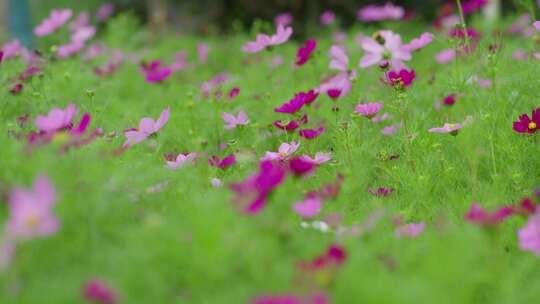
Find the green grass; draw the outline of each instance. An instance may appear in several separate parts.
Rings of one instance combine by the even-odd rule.
[[[189,50],[189,62],[195,62],[196,46],[201,40],[211,44],[209,63],[178,73],[160,85],[146,84],[136,65],[124,64],[116,74],[105,79],[95,76],[90,65],[77,58],[47,63],[42,77],[35,77],[18,96],[11,96],[7,80],[25,68],[19,61],[6,61],[0,67],[0,188],[5,195],[12,186],[29,186],[39,173],[48,175],[59,193],[55,211],[62,224],[56,235],[20,243],[14,263],[7,272],[0,274],[0,303],[79,303],[81,285],[91,277],[103,278],[119,291],[123,303],[245,303],[260,293],[306,293],[309,287],[295,283],[297,261],[313,258],[335,242],[343,245],[349,256],[334,278],[319,288],[327,291],[334,303],[534,303],[540,299],[540,265],[536,256],[518,249],[516,232],[526,221],[515,217],[489,232],[465,222],[462,217],[474,200],[488,209],[520,200],[540,184],[539,139],[514,133],[511,122],[538,106],[539,61],[512,61],[511,54],[517,48],[531,49],[533,43],[521,38],[504,37],[502,49],[488,61],[487,45],[495,41],[487,31],[474,54],[444,67],[434,63],[433,54],[452,45],[441,38],[415,55],[409,65],[417,71],[417,79],[406,95],[408,128],[415,138],[407,144],[403,131],[392,137],[381,136],[380,126],[351,115],[359,100],[385,102],[384,110],[394,115],[392,122],[399,122],[395,91],[379,82],[380,73],[376,68],[360,70],[350,95],[337,101],[340,112],[331,112],[333,102],[326,96],[319,96],[320,110],[309,109],[311,121],[324,121],[328,132],[311,142],[269,127],[273,120],[285,117],[272,111],[299,91],[315,87],[330,73],[326,54],[332,43],[329,33],[314,33],[319,41],[318,51],[304,68],[290,69],[298,43],[290,42],[262,55],[246,56],[239,51],[241,45],[254,35],[237,34],[226,37],[200,37],[168,35],[153,37],[133,26],[129,18],[121,17],[99,37],[111,45],[131,51],[148,47],[147,59],[171,58],[177,50]],[[233,208],[231,190],[211,187],[209,178],[220,177],[226,184],[242,180],[256,170],[258,159],[267,151],[275,151],[281,142],[294,140],[302,142],[298,154],[333,151],[333,161],[318,168],[314,177],[296,180],[290,178],[277,189],[263,213],[246,217]],[[9,135],[9,130],[29,132],[33,124],[21,131],[14,118],[29,113],[33,119],[55,107],[64,107],[70,101],[93,116],[92,126],[117,134],[112,138],[102,137],[90,145],[59,155],[57,142],[26,153],[26,144]],[[384,207],[386,214],[373,231],[361,237],[339,238],[334,234],[300,228],[301,218],[290,210],[293,203],[302,199],[305,193],[333,180],[339,171],[346,177],[339,199],[326,203],[319,218],[334,212],[343,213],[345,226],[362,222],[372,211]],[[170,151],[218,154],[217,143],[235,142],[225,153],[239,152],[246,157],[226,172],[208,166],[205,159],[174,172],[164,168],[163,154]],[[167,105],[172,109],[170,120],[157,137],[133,147],[117,158],[111,152],[123,144],[122,130],[136,126],[143,116],[156,118]],[[224,91],[239,85],[241,94],[231,102],[200,101],[200,83],[225,70],[231,74],[233,81]],[[426,221],[427,230],[416,239],[395,239],[390,219],[399,214],[408,222]],[[244,130],[223,131],[222,111],[236,113],[243,108],[252,121]],[[456,136],[427,133],[427,129],[449,122],[462,122],[468,114],[475,119]],[[373,29],[355,28],[348,32],[348,52],[355,66],[362,53],[353,38],[356,33],[372,34]],[[451,93],[464,93],[452,109],[436,113],[433,103]],[[419,25],[386,24],[410,39],[425,30]],[[365,190],[371,186],[395,187],[396,192],[387,198],[375,198]],[[486,90],[466,82],[473,75],[494,79],[494,87]],[[286,63],[271,71],[267,65],[274,53],[283,55]],[[0,224],[8,219],[8,209],[0,203]],[[400,154],[400,160],[381,162],[381,155]],[[163,182],[168,182],[161,192],[153,193],[147,188]],[[261,62],[244,62],[248,58],[261,58]],[[393,260],[394,268],[380,260]]]

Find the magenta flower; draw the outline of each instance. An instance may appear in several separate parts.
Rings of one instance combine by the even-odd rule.
[[[330,79],[325,81],[320,85],[318,89],[318,93],[324,93],[328,94],[331,98],[335,98],[344,96],[348,95],[352,88],[351,75],[347,72],[341,72],[335,76]]]
[[[442,104],[446,106],[451,106],[455,104],[456,102],[456,94],[450,94],[443,99]]]
[[[260,160],[285,160],[287,159],[299,148],[300,144],[294,141],[289,144],[290,143],[283,143],[279,146],[278,151],[279,152],[266,152],[265,156]]]
[[[217,156],[212,156],[208,161],[210,165],[221,169],[225,169],[235,164],[236,162],[236,158],[234,154],[231,154],[221,159]]]
[[[235,118],[235,116],[224,112],[222,115],[223,120],[227,123],[224,128],[227,130],[233,129],[240,126],[244,126],[248,124],[249,120],[246,112],[242,111],[241,110]]]
[[[235,87],[231,89],[228,94],[229,99],[232,99],[236,97],[240,92],[240,88],[239,87]]]
[[[461,129],[463,127],[460,123],[454,124],[446,123],[442,126],[444,127],[438,127],[429,129],[428,131],[432,133],[449,133],[452,135],[457,135],[460,128]]]
[[[338,267],[342,265],[345,261],[347,259],[347,255],[345,250],[342,246],[338,245],[331,245],[324,253],[316,257],[310,261],[302,261],[298,263],[299,269],[306,272],[311,272],[323,270],[325,269]]]
[[[413,82],[416,77],[415,71],[411,69],[411,70],[402,69],[398,72],[393,70],[388,72],[386,75],[388,80],[389,84],[395,87],[402,88],[410,86]]]
[[[526,133],[533,134],[540,130],[540,108],[537,108],[532,111],[531,119],[527,114],[523,114],[519,116],[519,121],[513,123],[513,130],[519,133]]]
[[[310,59],[311,55],[315,50],[317,46],[317,41],[314,39],[308,39],[305,43],[303,47],[299,48],[297,52],[297,60],[295,64],[298,66],[302,66],[303,65]]]
[[[141,72],[146,76],[145,80],[150,83],[159,83],[165,80],[171,76],[173,71],[170,67],[164,66],[161,61],[155,60],[147,64],[145,63],[141,64]]]
[[[513,214],[513,209],[510,207],[503,207],[495,211],[490,213],[485,210],[477,203],[473,203],[470,208],[470,209],[465,215],[465,220],[477,225],[482,226],[492,226],[498,224],[508,217]]]
[[[260,212],[266,206],[268,197],[272,191],[282,183],[286,175],[286,171],[279,165],[269,160],[263,160],[259,165],[259,171],[254,175],[248,177],[244,182],[231,184],[230,187],[237,195],[235,199],[236,204],[239,205],[243,212],[250,214],[255,214]]]
[[[256,297],[250,304],[330,304],[330,301],[325,293],[316,293],[316,294],[304,296],[289,295],[285,294],[281,295],[264,295]]]
[[[464,14],[470,14],[481,9],[482,8],[486,5],[488,4],[488,0],[467,0],[469,1],[464,1],[462,4],[462,9]]]
[[[359,66],[362,68],[366,68],[372,65],[380,63],[383,60],[387,60],[394,69],[402,69],[404,66],[403,61],[409,61],[412,57],[410,52],[402,43],[400,35],[388,30],[375,33],[374,38],[370,37],[360,37],[360,45],[365,52],[364,56],[360,59]]]
[[[342,46],[334,45],[331,48],[329,53],[331,58],[330,67],[332,69],[334,69],[339,70],[344,72],[348,70],[349,63],[349,59],[346,53],[344,48]]]
[[[72,9],[63,9],[61,10],[52,10],[49,16],[40,23],[34,30],[34,34],[37,36],[46,36],[55,32],[66,23],[71,18],[72,14]]]
[[[307,101],[310,100],[308,95],[304,94],[296,94],[293,99],[292,99],[288,102],[283,104],[277,108],[274,109],[274,112],[290,114],[293,114],[297,112],[302,109],[302,108]]]
[[[335,22],[335,14],[333,11],[327,10],[323,12],[320,17],[320,23],[325,26],[327,26]]]
[[[18,94],[22,91],[23,87],[24,87],[22,83],[18,83],[14,85],[9,91],[12,95],[14,95]]]
[[[303,201],[294,203],[293,206],[293,211],[301,216],[306,219],[312,218],[318,215],[322,208],[322,200],[316,195],[308,195]]]
[[[0,63],[2,63],[4,56],[4,51],[0,50]]]
[[[180,153],[175,157],[173,161],[166,161],[166,167],[172,170],[177,170],[184,166],[184,165],[190,161],[192,161],[197,157],[197,153]]]
[[[138,129],[130,129],[125,131],[124,134],[126,136],[126,140],[123,145],[124,148],[137,144],[143,141],[150,136],[156,133],[166,124],[169,119],[170,112],[170,108],[166,108],[161,114],[157,122],[150,118],[146,117],[141,119]]]
[[[433,34],[427,32],[423,32],[420,37],[414,39],[409,43],[403,46],[406,49],[410,52],[416,51],[423,48],[428,45],[433,41]]]
[[[397,238],[406,237],[413,238],[418,236],[424,231],[425,227],[425,223],[421,222],[419,223],[412,223],[398,226],[395,231],[395,235]]]
[[[529,216],[534,214],[537,210],[538,209],[536,204],[535,204],[531,198],[525,198],[518,204],[511,206],[513,211],[514,216],[515,215],[520,215],[528,217]]]
[[[370,187],[369,189],[368,187],[368,192],[373,195],[379,197],[386,197],[388,196],[395,191],[395,189],[382,187],[375,189]]]
[[[396,6],[391,3],[388,3],[383,6],[375,5],[368,5],[360,9],[357,14],[360,21],[368,22],[390,20],[398,20],[402,19],[405,15],[405,11],[403,7]]]
[[[291,24],[293,20],[293,16],[289,13],[287,12],[279,14],[275,17],[274,22],[275,26],[287,26]]]
[[[34,122],[36,126],[40,131],[47,132],[53,132],[67,128],[71,128],[73,119],[76,114],[77,114],[77,110],[74,104],[70,102],[65,110],[60,109],[56,108],[51,110],[46,116],[39,115]]]
[[[265,49],[265,48],[285,43],[293,33],[293,29],[290,27],[285,27],[282,25],[278,25],[276,34],[269,36],[265,34],[261,34],[257,35],[256,41],[246,43],[242,48],[242,51],[248,53],[256,53]]]
[[[337,99],[341,96],[342,90],[340,90],[342,89],[332,88],[327,90],[327,95],[332,99]]]
[[[355,113],[362,116],[366,117],[370,119],[374,117],[382,108],[383,104],[379,102],[375,102],[373,103],[369,103],[365,104],[361,103],[356,106],[355,109]]]
[[[46,176],[36,177],[32,189],[17,188],[13,189],[9,196],[9,206],[10,216],[7,222],[5,231],[7,239],[11,240],[28,239],[41,236],[48,236],[56,233],[60,224],[52,212],[56,198],[55,189]]]
[[[302,158],[306,161],[314,163],[312,164],[320,165],[327,162],[331,160],[331,153],[317,152],[314,158],[312,158],[308,155],[303,155]]]
[[[453,49],[446,49],[436,54],[435,57],[436,61],[440,64],[447,64],[451,62],[455,59],[456,55],[456,51]]]
[[[540,211],[536,211],[534,215],[530,217],[525,227],[521,228],[518,232],[519,244],[520,249],[527,251],[530,251],[536,255],[540,257]]]
[[[296,176],[305,176],[313,172],[317,166],[317,165],[312,162],[305,159],[304,157],[300,156],[301,157],[296,157],[290,160],[288,164],[289,166],[290,171]]]
[[[298,132],[300,136],[301,136],[307,139],[314,139],[321,135],[321,134],[325,132],[326,129],[323,127],[321,127],[317,129],[303,129]]]
[[[292,131],[296,129],[300,126],[298,122],[295,120],[284,122],[281,120],[277,120],[273,122],[273,124],[274,126],[282,130],[288,131]]]
[[[105,282],[98,279],[92,279],[84,284],[82,292],[85,300],[90,301],[101,304],[113,304],[118,303],[118,297],[115,291],[110,288]]]

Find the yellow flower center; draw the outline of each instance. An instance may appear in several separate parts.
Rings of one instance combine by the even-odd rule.
[[[25,223],[26,227],[30,229],[34,229],[39,223],[39,217],[35,214],[30,214],[26,219]]]
[[[537,128],[537,124],[535,122],[531,122],[528,124],[528,128],[531,130],[533,130]]]
[[[69,140],[69,135],[65,132],[58,132],[54,134],[53,141],[59,143],[63,143]]]
[[[453,129],[455,126],[455,124],[448,124],[448,128],[451,129]]]

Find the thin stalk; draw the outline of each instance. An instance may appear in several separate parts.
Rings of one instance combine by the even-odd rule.
[[[467,28],[463,11],[461,0],[456,0],[456,2],[458,9],[461,22],[461,26],[463,31],[464,31],[465,43],[467,50],[469,50],[469,39],[467,31]]]

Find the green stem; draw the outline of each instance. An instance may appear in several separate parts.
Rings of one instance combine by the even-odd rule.
[[[467,28],[463,11],[461,0],[456,0],[456,2],[458,9],[461,22],[461,26],[463,31],[464,31],[465,43],[467,50],[469,50],[469,39],[467,31]]]

